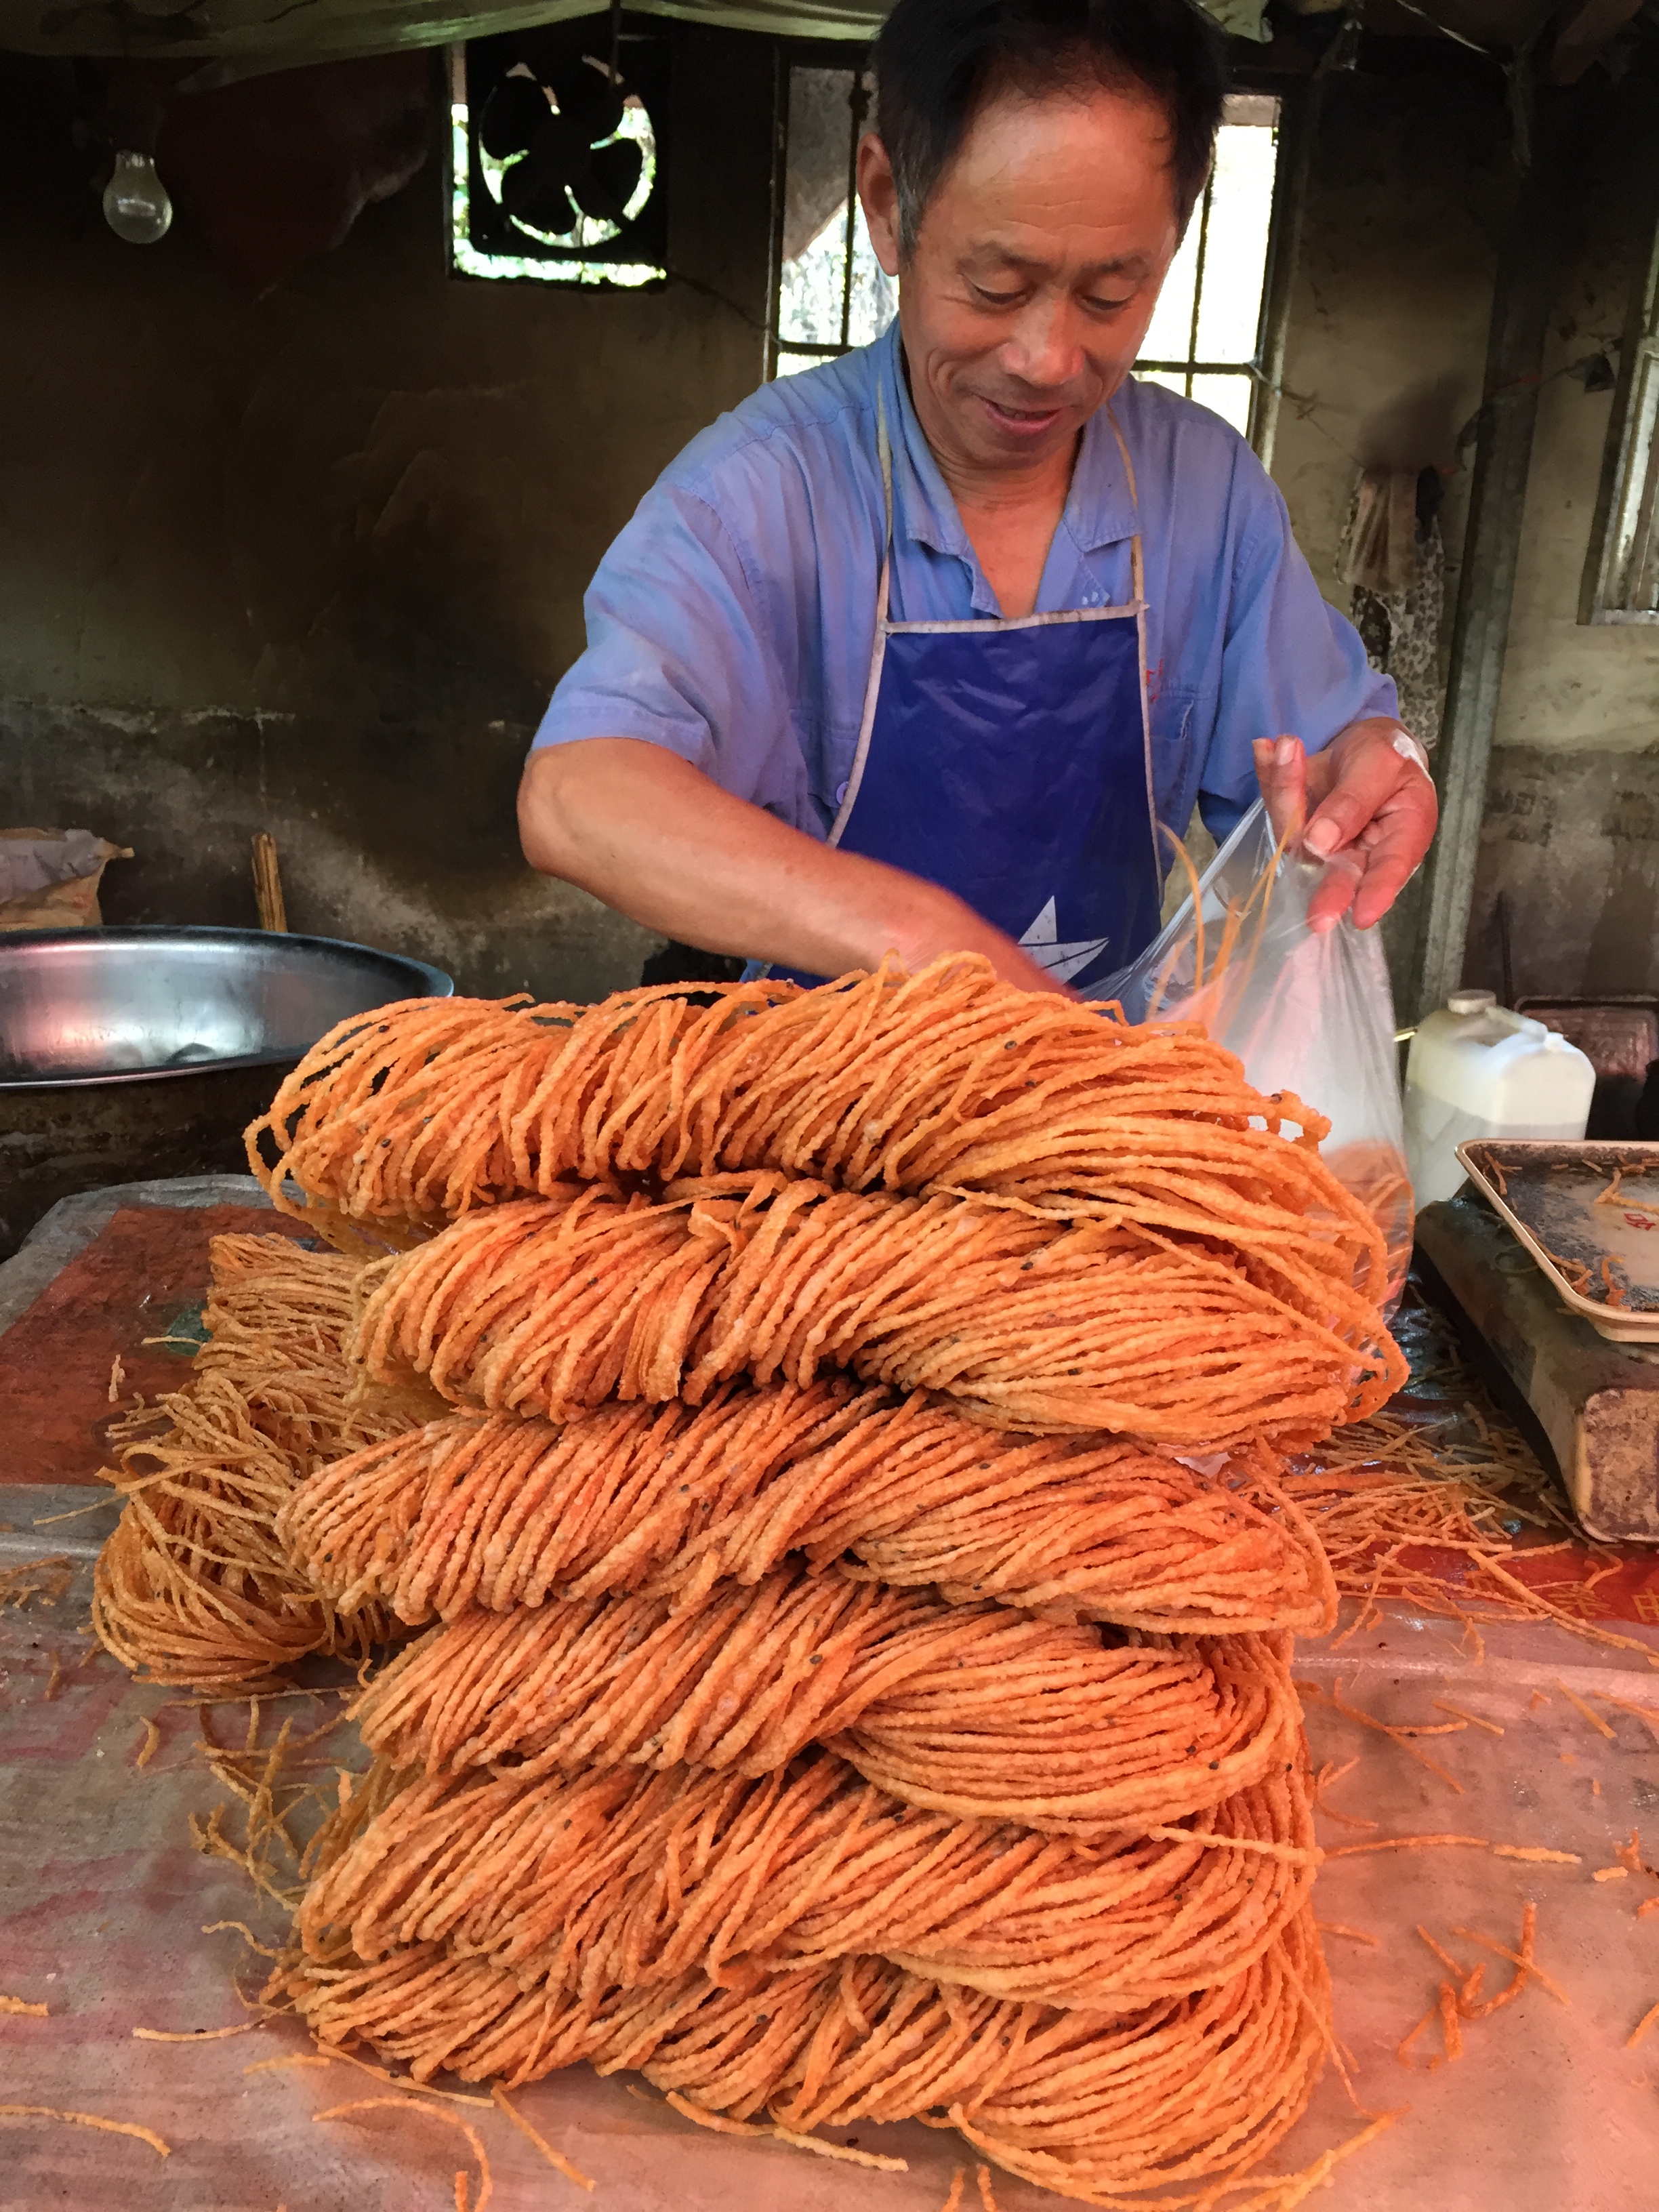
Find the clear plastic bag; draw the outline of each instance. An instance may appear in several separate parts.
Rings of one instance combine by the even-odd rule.
[[[1130,1020],[1196,1020],[1243,1062],[1249,1083],[1265,1094],[1289,1091],[1331,1121],[1320,1155],[1335,1176],[1370,1211],[1382,1230],[1387,1251],[1386,1314],[1395,1310],[1411,1256],[1414,1212],[1406,1157],[1391,989],[1381,942],[1346,921],[1317,933],[1308,927],[1309,902],[1324,869],[1278,844],[1265,805],[1258,801],[1230,836],[1188,899],[1139,960],[1097,988],[1097,997],[1119,1000]]]

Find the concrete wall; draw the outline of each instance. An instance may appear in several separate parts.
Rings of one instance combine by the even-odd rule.
[[[1498,239],[1510,188],[1506,123],[1494,73],[1465,64],[1455,49],[1415,41],[1369,40],[1364,73],[1334,73],[1325,82],[1304,200],[1301,246],[1290,302],[1273,474],[1285,495],[1297,535],[1327,599],[1347,613],[1353,592],[1340,576],[1340,546],[1358,479],[1365,468],[1441,469],[1447,486],[1441,519],[1447,552],[1447,626],[1455,600],[1469,477],[1456,453],[1459,431],[1479,407]],[[1409,1003],[1419,881],[1408,888],[1382,926],[1399,1006]]]
[[[530,876],[518,854],[511,801],[525,748],[552,684],[580,647],[580,592],[602,550],[662,465],[759,375],[769,225],[770,52],[765,42],[689,27],[680,33],[671,262],[736,305],[683,283],[635,297],[451,279],[445,271],[441,162],[362,219],[346,242],[250,306],[226,290],[183,227],[149,250],[117,241],[82,182],[40,66],[0,56],[0,287],[9,339],[0,352],[0,824],[86,825],[137,850],[104,879],[107,921],[253,923],[248,841],[262,827],[279,840],[290,927],[407,950],[451,969],[463,989],[587,998],[634,980],[652,940],[581,895]]]
[[[1366,58],[1399,47],[1398,74],[1333,74],[1324,89],[1304,206],[1301,246],[1290,304],[1273,474],[1285,496],[1299,541],[1328,599],[1346,611],[1352,594],[1338,574],[1339,550],[1358,476],[1367,467],[1456,469],[1456,435],[1479,404],[1498,234],[1509,188],[1507,135],[1499,93],[1492,74],[1439,61],[1411,68],[1418,42],[1370,40]],[[1467,472],[1449,475],[1443,526],[1454,563],[1467,505]]]
[[[1589,392],[1568,369],[1600,349],[1617,362],[1632,290],[1646,264],[1656,198],[1650,170],[1659,122],[1650,95],[1633,87],[1596,172],[1586,179],[1583,237],[1547,345],[1480,856],[1467,972],[1470,981],[1519,995],[1659,993],[1659,626],[1580,624],[1579,599],[1613,408],[1613,394]]]
[[[1638,86],[1611,101],[1600,166],[1583,179],[1583,243],[1549,338],[1467,967],[1467,980],[1516,994],[1624,992],[1659,988],[1655,906],[1659,886],[1659,628],[1580,626],[1577,611],[1613,401],[1565,372],[1600,349],[1616,361],[1632,286],[1644,258],[1643,164],[1653,141]],[[1443,521],[1448,551],[1445,645],[1456,597],[1472,449],[1456,452],[1458,434],[1480,404],[1497,246],[1512,185],[1510,126],[1494,70],[1453,52],[1374,39],[1367,43],[1365,73],[1330,78],[1305,201],[1303,247],[1291,311],[1274,471],[1325,596],[1346,611],[1352,594],[1338,576],[1339,545],[1358,473],[1369,465],[1449,469]],[[1384,927],[1404,1017],[1417,885]]]

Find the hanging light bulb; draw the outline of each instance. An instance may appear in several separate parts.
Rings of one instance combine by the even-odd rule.
[[[129,242],[142,245],[157,242],[167,233],[173,216],[173,204],[149,155],[131,150],[116,151],[113,172],[103,195],[102,205],[106,222],[118,236]]]

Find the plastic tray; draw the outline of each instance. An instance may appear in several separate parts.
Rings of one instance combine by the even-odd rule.
[[[1473,1181],[1557,1289],[1565,1306],[1613,1342],[1659,1345],[1659,1143],[1510,1140],[1475,1140],[1458,1146],[1456,1155]],[[1562,1258],[1586,1267],[1593,1279],[1601,1280],[1604,1262],[1613,1265],[1626,1302],[1617,1307],[1575,1289],[1559,1263]],[[1603,1202],[1619,1173],[1619,1203]]]

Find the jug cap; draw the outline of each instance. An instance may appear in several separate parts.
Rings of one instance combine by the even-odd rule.
[[[1489,989],[1459,989],[1451,994],[1447,1002],[1449,1011],[1455,1015],[1463,1017],[1478,1015],[1492,1010],[1496,1006],[1496,994]]]

